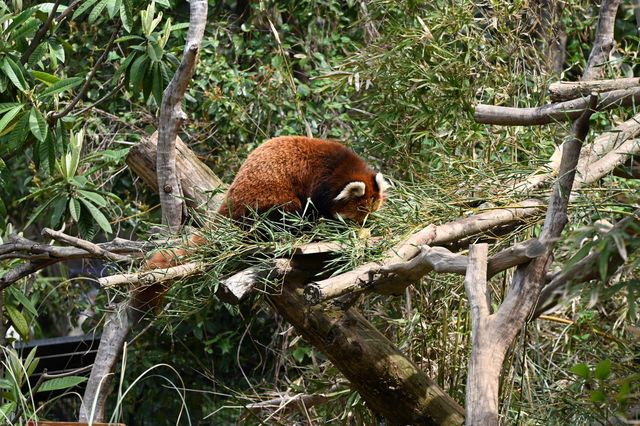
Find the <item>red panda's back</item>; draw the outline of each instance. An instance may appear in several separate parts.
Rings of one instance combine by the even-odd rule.
[[[362,159],[338,142],[297,136],[286,136],[272,139],[262,144],[251,153],[241,167],[227,193],[226,202],[219,211],[237,220],[246,216],[251,209],[262,211],[278,206],[287,211],[296,211],[301,209],[308,198],[312,198],[313,191],[322,183],[328,180],[335,181],[349,180],[354,173],[372,173]],[[336,186],[343,182],[335,182]]]

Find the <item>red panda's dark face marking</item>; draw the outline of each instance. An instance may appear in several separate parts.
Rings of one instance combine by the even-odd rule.
[[[381,206],[385,198],[385,193],[388,185],[381,173],[375,174],[371,173],[362,180],[357,180],[347,183],[339,194],[333,200],[335,204],[334,210],[336,215],[362,223],[369,214],[378,210]]]

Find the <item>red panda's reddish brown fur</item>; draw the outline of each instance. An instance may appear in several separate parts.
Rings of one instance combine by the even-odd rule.
[[[268,140],[252,152],[242,165],[227,192],[225,201],[219,210],[220,214],[241,221],[253,211],[260,213],[276,208],[289,212],[315,211],[321,216],[331,218],[340,216],[362,223],[368,214],[379,209],[384,199],[386,184],[381,174],[373,171],[362,158],[338,142],[297,136],[286,136]],[[133,306],[144,310],[157,305],[168,288],[165,284],[135,289]],[[165,268],[176,265],[179,257],[187,253],[185,249],[166,249],[155,253],[146,262],[145,269]],[[192,236],[187,246],[199,245],[205,242],[201,236]],[[307,206],[309,200],[313,205]]]

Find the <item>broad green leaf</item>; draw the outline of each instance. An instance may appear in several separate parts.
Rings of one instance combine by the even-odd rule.
[[[0,143],[0,152],[11,152],[20,147],[25,141],[30,132],[28,123],[29,115],[26,111],[25,113],[20,113],[19,117],[15,119],[15,124],[6,128],[5,132],[8,132],[7,142],[4,146]]]
[[[45,120],[41,113],[34,107],[31,110],[29,118],[29,122],[31,133],[35,136],[38,141],[42,142],[46,139],[47,133],[47,125]]]
[[[44,91],[40,93],[40,97],[51,96],[71,89],[81,84],[84,80],[84,78],[78,77],[71,77],[57,82],[53,84]]]
[[[86,199],[82,199],[80,200],[89,211],[91,215],[95,220],[102,230],[109,234],[113,232],[110,224],[108,220],[100,210],[94,205]]]
[[[1,67],[5,74],[16,87],[23,92],[26,91],[27,87],[28,87],[21,70],[19,66],[9,57],[5,56]]]
[[[97,2],[99,0],[86,0],[86,1],[82,3],[74,13],[73,16],[72,20],[76,20],[76,18],[82,14]]]
[[[60,81],[60,80],[61,79],[54,75],[45,72],[32,70],[31,73],[33,77],[45,83],[49,86],[56,83]]]
[[[38,5],[34,6],[34,9],[38,10],[47,14],[49,14],[53,9],[54,4],[53,2],[49,2],[47,3],[42,3]],[[60,13],[67,9],[67,6],[63,5],[58,5],[58,6],[55,12]]]
[[[39,362],[39,358],[35,358],[35,355],[37,351],[37,347],[33,347],[25,359],[23,363],[24,366],[26,370],[27,376],[27,377],[31,376],[31,375],[37,366]]]
[[[31,10],[27,9],[19,14],[18,16],[14,17],[13,18],[11,24],[4,31],[5,34],[13,34],[15,29],[23,23],[28,19],[32,17],[33,13]]]
[[[49,40],[50,50],[51,55],[53,56],[61,62],[65,62],[65,51],[62,45],[61,45],[54,39],[50,38]],[[52,60],[52,68],[55,69],[53,58],[49,58]]]
[[[5,308],[7,314],[13,326],[23,339],[28,339],[29,335],[29,327],[27,322],[23,314],[17,309],[13,306],[9,305],[6,305]]]
[[[107,203],[107,202],[103,196],[97,193],[91,191],[83,190],[78,190],[78,193],[89,200],[94,204],[95,204],[100,207],[106,207]]]
[[[87,379],[86,377],[78,376],[68,376],[64,377],[56,378],[45,381],[38,389],[37,392],[47,392],[51,391],[68,389],[86,381]]]
[[[69,208],[71,216],[74,220],[74,221],[78,222],[80,217],[81,208],[80,203],[76,198],[71,198],[69,201]]]
[[[602,360],[596,365],[594,374],[596,379],[603,380],[604,380],[608,378],[611,372],[611,361],[608,359],[604,359],[606,360]]]
[[[150,40],[148,44],[147,45],[147,53],[149,57],[150,57],[152,61],[157,62],[162,60],[163,53],[163,49],[161,48],[157,42],[153,41]]]
[[[57,197],[53,204],[53,209],[52,213],[50,217],[49,226],[52,228],[57,228],[61,218],[66,208],[68,200],[69,199],[65,196],[61,197]]]
[[[119,10],[121,4],[121,0],[107,0],[106,4],[106,8],[108,13],[109,18],[112,19]]]
[[[114,43],[121,43],[127,41],[135,40],[139,41],[143,41],[146,40],[142,37],[137,35],[127,35],[118,38],[114,40]]]
[[[162,85],[163,80],[162,75],[160,69],[160,64],[156,62],[152,69],[153,74],[152,87],[152,91],[153,95],[156,100],[157,105],[161,105],[162,101],[162,89],[163,83]]]
[[[47,41],[43,41],[35,48],[33,52],[30,56],[27,64],[30,69],[34,68],[38,62],[42,61],[45,57],[45,52],[48,50],[49,46]]]
[[[20,111],[22,109],[23,105],[18,105],[4,114],[2,118],[0,120],[0,136],[4,130]]]
[[[88,19],[89,24],[93,24],[101,15],[107,4],[107,0],[102,0],[98,3],[97,3],[90,13]]]
[[[22,104],[15,102],[10,102],[8,103],[0,103],[0,113],[3,113],[12,109],[18,106],[21,106]]]
[[[23,228],[27,228],[39,215],[43,213],[43,212],[54,200],[55,199],[51,198],[42,203],[32,214]]]
[[[14,412],[17,408],[17,403],[14,401],[6,403],[1,406],[0,407],[0,418],[6,419],[12,417],[11,414],[15,413]]]
[[[35,307],[29,299],[24,294],[21,290],[14,286],[10,286],[9,289],[11,294],[16,300],[20,302],[20,304],[32,314],[35,316],[39,315]]]
[[[21,41],[25,39],[32,38],[35,34],[38,28],[40,27],[41,23],[38,19],[29,19],[22,25],[18,27],[10,33],[11,37],[14,41]]]
[[[131,67],[130,72],[130,80],[133,92],[136,94],[139,93],[139,88],[147,68],[148,62],[148,57],[144,56],[139,56],[134,62]]]
[[[126,31],[130,33],[132,29],[132,25],[133,19],[131,10],[132,8],[130,0],[123,0],[120,6],[120,18],[123,26]]]
[[[588,379],[590,375],[590,371],[588,366],[583,363],[579,363],[571,367],[570,371],[580,377],[584,379]]]

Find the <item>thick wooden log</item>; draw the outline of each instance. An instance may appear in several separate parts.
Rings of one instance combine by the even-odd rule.
[[[188,207],[199,208],[212,212],[217,210],[221,204],[224,196],[222,192],[223,183],[203,162],[199,160],[193,151],[178,137],[176,141],[176,168]],[[126,161],[133,173],[137,175],[152,189],[157,192],[158,186],[156,172],[157,142],[158,132],[155,133],[130,149]]]
[[[463,409],[408,359],[383,335],[354,308],[350,308],[345,311],[331,306],[318,306],[310,308],[305,304],[302,292],[302,283],[288,279],[282,288],[281,294],[269,296],[269,300],[278,312],[310,343],[326,355],[329,360],[340,370],[351,383],[352,387],[357,390],[373,411],[383,416],[392,424],[460,425],[464,423]]]

